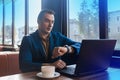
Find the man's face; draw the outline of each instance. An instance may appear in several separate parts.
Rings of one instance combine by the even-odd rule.
[[[43,18],[38,24],[39,24],[39,30],[43,33],[45,34],[49,34],[51,31],[53,27],[54,23],[54,15],[52,14],[46,13]]]

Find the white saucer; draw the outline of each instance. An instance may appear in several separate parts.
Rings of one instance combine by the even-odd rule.
[[[42,76],[42,72],[40,72],[35,75],[41,78],[55,78],[60,76],[60,73],[56,72],[55,73],[53,77],[44,77]]]

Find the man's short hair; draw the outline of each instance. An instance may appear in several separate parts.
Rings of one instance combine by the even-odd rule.
[[[55,12],[53,10],[47,9],[45,9],[41,11],[38,16],[37,20],[42,20],[42,19],[46,13],[55,15]]]

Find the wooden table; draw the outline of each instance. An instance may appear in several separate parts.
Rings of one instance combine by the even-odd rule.
[[[92,75],[81,77],[75,78],[64,76],[65,75],[60,75],[60,76],[56,78],[48,79],[46,80],[120,80],[120,69],[114,68],[108,68],[108,70],[107,71]],[[36,76],[36,74],[39,72],[26,72],[28,73],[24,73],[12,75],[0,77],[0,80],[45,80],[47,79],[43,79]]]

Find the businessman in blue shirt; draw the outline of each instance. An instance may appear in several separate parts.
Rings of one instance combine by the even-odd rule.
[[[39,13],[37,21],[38,25],[38,29],[36,31],[31,34],[24,36],[21,44],[20,49],[19,59],[20,67],[21,71],[25,72],[28,71],[39,71],[42,65],[52,65],[56,67],[58,69],[62,69],[67,66],[66,65],[74,63],[78,54],[79,54],[80,47],[80,43],[70,40],[70,39],[58,32],[56,32],[52,31],[52,30],[54,23],[55,19],[54,15],[55,15],[54,11],[45,9],[47,10],[43,10]]]

